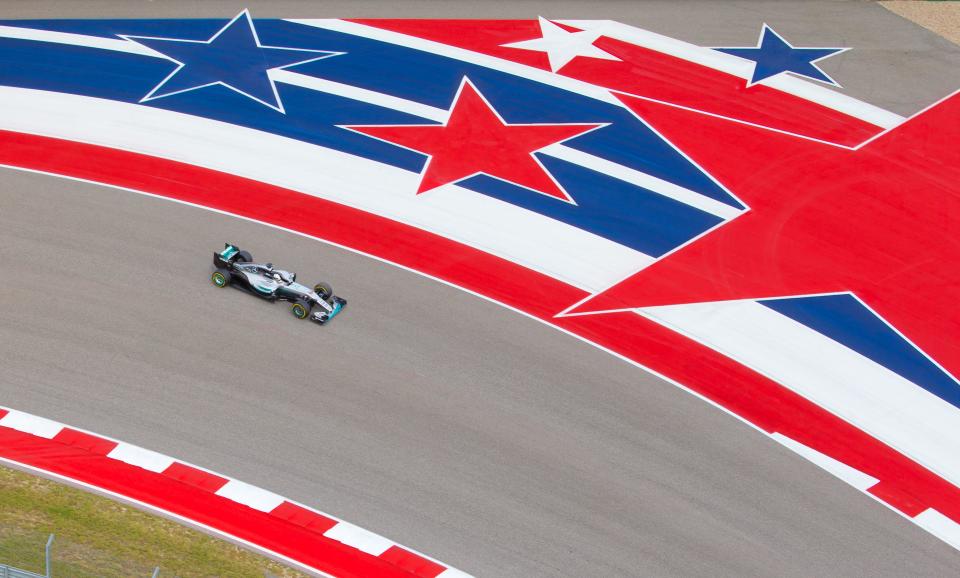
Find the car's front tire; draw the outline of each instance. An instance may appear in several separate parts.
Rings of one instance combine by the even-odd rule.
[[[235,258],[237,262],[248,262],[246,263],[252,262],[252,256],[249,252],[241,250],[237,254]]]
[[[309,303],[302,300],[298,300],[292,305],[291,310],[294,316],[300,319],[306,319],[310,312],[311,307]]]
[[[321,282],[314,285],[314,290],[322,299],[326,300],[330,298],[333,294],[332,286],[325,282]]]
[[[211,276],[211,280],[214,285],[218,287],[225,287],[230,284],[232,279],[230,271],[226,269],[222,268],[218,268]]]

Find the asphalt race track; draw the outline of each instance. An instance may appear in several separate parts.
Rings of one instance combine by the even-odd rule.
[[[822,575],[947,576],[960,570],[960,553],[724,412],[606,353],[498,305],[402,269],[282,230],[170,201],[51,176],[0,168],[0,251],[7,285],[0,298],[0,390],[5,404],[183,458],[326,510],[479,576]],[[680,7],[608,3],[603,12],[570,3],[551,6],[550,14],[614,18],[705,45],[754,40],[760,22],[781,19],[786,34],[804,34],[812,46],[825,38],[862,49],[842,72],[847,93],[907,115],[955,88],[960,49],[874,5],[826,3],[825,7],[744,2]],[[328,328],[296,321],[285,305],[262,302],[236,290],[218,290],[209,283],[211,253],[227,240],[298,274],[301,281],[328,280],[351,304]],[[3,18],[133,16],[132,7],[90,2],[85,13],[77,5],[0,5]],[[402,11],[407,16],[534,17],[546,4],[466,5],[471,13],[441,13],[422,2]],[[225,16],[237,9],[232,3],[188,3],[196,13],[142,4],[143,16]],[[394,16],[373,3],[351,7],[332,3],[327,15]],[[249,5],[258,17],[290,15],[285,4]],[[316,8],[294,3],[291,14],[304,16]]]
[[[498,306],[407,272],[294,235],[176,203],[57,178],[5,170],[2,221],[4,258],[17,281],[3,300],[4,392],[9,404],[169,453],[321,507],[481,575],[792,574],[822,573],[943,575],[959,557],[950,548],[727,415],[609,355]],[[259,301],[237,290],[216,290],[208,281],[210,253],[222,237],[236,240],[309,279],[324,273],[350,301],[348,313],[327,328],[296,322],[283,305]]]

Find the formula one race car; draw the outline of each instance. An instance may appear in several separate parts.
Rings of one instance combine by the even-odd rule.
[[[232,284],[258,296],[273,301],[280,300],[294,303],[290,309],[299,320],[308,318],[321,324],[326,323],[340,313],[347,303],[345,299],[334,295],[330,285],[322,282],[315,285],[312,289],[296,282],[296,274],[283,270],[274,268],[272,263],[255,264],[250,253],[230,244],[225,244],[225,249],[214,253],[213,264],[216,269],[211,277],[213,284],[220,288]]]

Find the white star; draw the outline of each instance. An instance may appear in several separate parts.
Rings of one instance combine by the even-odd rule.
[[[576,57],[580,56],[610,60],[619,61],[620,59],[600,49],[592,44],[603,34],[596,31],[586,31],[570,32],[542,17],[539,17],[542,38],[501,45],[505,47],[545,52],[547,53],[552,71],[556,72]]]

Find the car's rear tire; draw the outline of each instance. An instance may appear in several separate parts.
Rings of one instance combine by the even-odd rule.
[[[298,300],[292,305],[291,310],[294,316],[300,319],[306,319],[310,313],[311,305],[307,302],[303,300]]]
[[[222,268],[218,268],[211,276],[211,280],[214,285],[218,287],[225,287],[230,284],[232,277],[230,271],[226,269]]]
[[[333,294],[332,286],[325,282],[321,282],[314,285],[314,290],[322,299],[326,300],[330,298]]]
[[[249,252],[241,250],[237,254],[235,259],[239,262],[252,262],[252,256]]]

